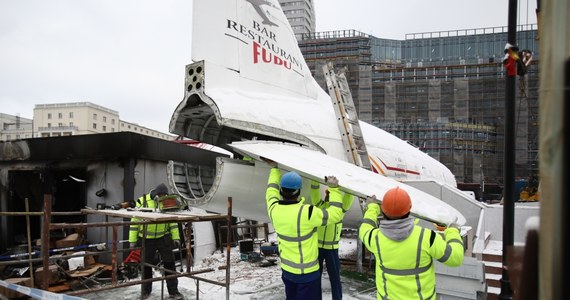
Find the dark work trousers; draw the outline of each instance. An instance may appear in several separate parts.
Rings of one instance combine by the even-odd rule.
[[[144,261],[151,264],[155,265],[158,263],[156,253],[158,251],[162,260],[164,269],[175,270],[175,265],[174,256],[172,252],[173,246],[173,241],[171,235],[168,234],[162,237],[154,239],[145,239],[145,254]],[[168,293],[172,295],[178,292],[177,286],[178,282],[177,277],[172,279],[167,279],[166,281]],[[152,267],[144,266],[142,275],[143,279],[148,279],[152,278]],[[143,283],[143,294],[150,294],[152,289],[152,281],[147,283]],[[164,275],[171,275],[167,273]]]
[[[305,283],[296,283],[289,280],[282,276],[282,279],[285,285],[286,299],[289,300],[322,300],[321,283],[321,278],[316,278],[315,280]]]
[[[342,289],[340,277],[340,262],[338,254],[338,249],[325,249],[319,248],[319,264],[321,275],[323,271],[323,259],[326,264],[326,269],[329,276],[331,286],[332,300],[338,300],[342,299]]]

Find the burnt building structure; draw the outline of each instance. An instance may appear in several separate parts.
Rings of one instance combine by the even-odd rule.
[[[100,206],[109,207],[127,201],[132,201],[147,193],[161,183],[167,183],[167,167],[170,162],[198,165],[215,165],[216,158],[222,154],[191,146],[174,141],[170,141],[131,132],[110,133],[24,139],[13,141],[0,142],[0,212],[25,212],[25,201],[29,202],[29,212],[44,212],[44,195],[51,194],[52,212],[77,212],[86,207],[95,209]],[[26,217],[19,215],[0,215],[0,252],[25,243],[27,234]],[[53,215],[51,223],[105,222],[104,216],[99,215],[74,214],[76,215]],[[87,228],[86,235],[91,242],[108,242],[112,235],[109,228]],[[31,216],[29,227],[32,241],[40,239],[42,223],[39,216]],[[119,240],[128,237],[128,225],[120,235]]]

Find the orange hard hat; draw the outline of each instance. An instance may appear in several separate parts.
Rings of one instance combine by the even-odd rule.
[[[408,193],[404,190],[399,187],[397,187],[388,190],[385,194],[382,201],[381,206],[382,211],[387,217],[392,218],[399,218],[404,216],[410,212],[412,204],[411,199]]]

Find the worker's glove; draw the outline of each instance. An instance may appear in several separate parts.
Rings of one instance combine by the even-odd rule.
[[[334,176],[325,176],[325,184],[330,187],[333,188],[335,188],[339,186],[339,180]]]
[[[459,230],[460,230],[460,226],[457,223],[457,217],[455,217],[454,221],[450,222],[447,224],[438,223],[434,223],[435,226],[438,231],[444,231],[448,228],[455,228]]]
[[[434,225],[437,231],[445,231],[447,227],[445,224],[439,223],[434,223]]]
[[[181,245],[180,240],[173,240],[173,244],[175,249],[181,248],[180,247]]]
[[[136,243],[134,242],[130,242],[129,244],[129,248],[132,249],[136,248]]]
[[[449,228],[454,228],[458,230],[458,231],[462,231],[460,229],[460,226],[456,224],[451,224],[447,225],[438,223],[434,223],[435,226],[438,231],[444,231]]]
[[[277,168],[277,163],[274,161],[270,159],[262,157],[259,158],[262,160],[266,163],[272,168]]]
[[[456,216],[453,221],[448,224],[447,225],[448,228],[455,228],[459,230],[460,226],[457,224],[458,218],[457,216]]]
[[[373,196],[368,196],[365,201],[365,205],[366,209],[368,208],[370,204],[374,203],[380,205],[380,201],[377,199],[375,195],[371,195]]]

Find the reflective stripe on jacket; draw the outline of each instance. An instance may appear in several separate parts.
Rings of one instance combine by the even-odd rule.
[[[338,223],[325,226],[318,227],[317,231],[318,239],[318,247],[324,249],[339,249],[339,242],[343,225],[342,224],[342,219]],[[320,184],[314,180],[311,184],[311,190],[310,195],[312,204],[320,208],[325,209],[330,207],[330,202],[326,199],[321,199]],[[342,200],[343,217],[346,211],[348,211],[352,205],[354,198],[351,194],[344,193]]]
[[[146,230],[146,239],[154,239],[162,237],[170,232],[173,240],[177,240],[181,238],[179,236],[178,223],[163,223],[161,224],[148,224]],[[155,200],[151,199],[150,195],[145,195],[145,196],[138,198],[136,202],[136,207],[139,208],[144,207],[153,209],[157,207],[157,204]],[[129,236],[129,242],[136,242],[138,238],[143,236],[143,225],[130,225]],[[139,222],[143,219],[136,218],[132,218],[130,222]]]
[[[279,191],[279,183],[281,176],[281,172],[276,168],[271,168],[266,194],[266,201],[268,214],[278,236],[278,246],[282,269],[293,274],[308,274],[319,270],[318,259],[317,236],[317,227],[329,224],[334,224],[340,221],[342,217],[342,197],[339,188],[329,188],[330,194],[330,207],[326,209],[321,209],[311,205],[303,204],[303,198],[298,202],[281,201],[281,197]]]
[[[377,299],[436,299],[435,289],[436,279],[433,258],[448,266],[458,266],[462,264],[464,255],[464,250],[460,233],[456,228],[447,228],[444,234],[445,238],[431,230],[415,225],[410,235],[400,242],[389,239],[378,229],[376,221],[381,209],[378,204],[369,204],[362,223],[359,229],[359,237],[367,249],[376,256],[376,275]]]

